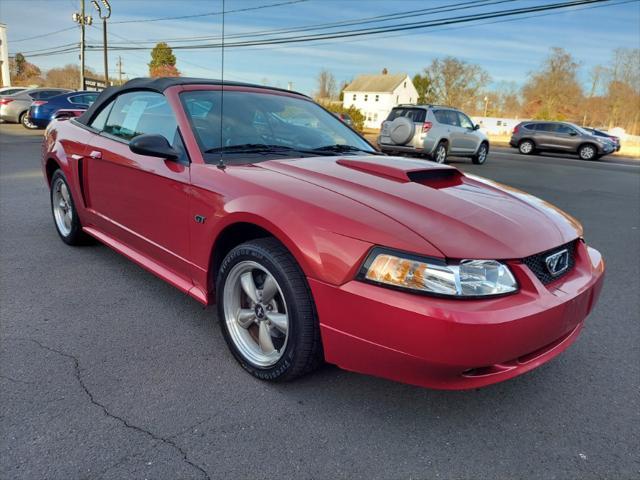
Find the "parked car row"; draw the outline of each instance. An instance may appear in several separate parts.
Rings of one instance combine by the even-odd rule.
[[[412,105],[395,106],[382,124],[377,143],[381,151],[391,154],[409,154],[425,156],[439,163],[445,163],[449,155],[470,157],[475,164],[485,164],[489,150],[489,139],[467,115],[459,110],[448,106],[434,105]],[[548,121],[524,121],[515,126],[510,141],[511,146],[518,149],[521,154],[529,155],[544,152],[559,152],[577,154],[582,160],[594,160],[620,150],[620,138],[590,127],[582,127],[568,122]]]
[[[95,100],[100,92],[86,91],[76,91],[59,88],[30,88],[10,87],[0,92],[0,120],[11,123],[19,123],[28,129],[45,128],[59,110],[85,111]]]

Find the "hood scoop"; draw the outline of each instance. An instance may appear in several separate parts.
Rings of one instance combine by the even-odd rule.
[[[446,165],[410,159],[402,159],[394,157],[373,157],[376,159],[339,159],[336,163],[345,167],[398,181],[404,183],[417,183],[434,188],[445,188],[462,184],[463,175],[457,168]]]

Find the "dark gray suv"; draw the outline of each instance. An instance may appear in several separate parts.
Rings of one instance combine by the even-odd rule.
[[[514,129],[510,142],[511,146],[517,148],[521,154],[532,154],[543,151],[562,152],[577,154],[582,160],[594,160],[615,151],[615,145],[610,139],[596,136],[576,125],[565,122],[531,121],[519,123]]]

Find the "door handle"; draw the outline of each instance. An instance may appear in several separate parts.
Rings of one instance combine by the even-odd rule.
[[[88,155],[92,158],[95,159],[101,159],[102,157],[102,153],[99,151],[90,151],[92,152]]]

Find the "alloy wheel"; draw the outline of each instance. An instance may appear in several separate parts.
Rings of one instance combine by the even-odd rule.
[[[477,155],[478,163],[482,164],[483,163],[485,162],[487,155],[487,149],[485,145],[481,145],[480,149]]]
[[[67,237],[71,233],[73,217],[73,206],[66,183],[60,178],[56,178],[52,187],[52,206],[56,225],[61,235]]]
[[[447,153],[446,147],[442,144],[440,144],[437,149],[435,159],[437,163],[444,163],[446,159]]]
[[[289,318],[286,303],[281,289],[275,278],[265,267],[254,261],[242,261],[233,267],[229,273],[224,285],[223,298],[225,322],[231,339],[238,350],[247,361],[258,367],[270,367],[279,361],[285,350],[289,335]]]
[[[581,148],[580,153],[580,157],[585,160],[589,160],[593,158],[595,155],[595,149],[590,146],[586,146]]]
[[[525,141],[520,146],[520,152],[524,154],[528,154],[532,152],[533,148],[533,146],[531,142]]]

